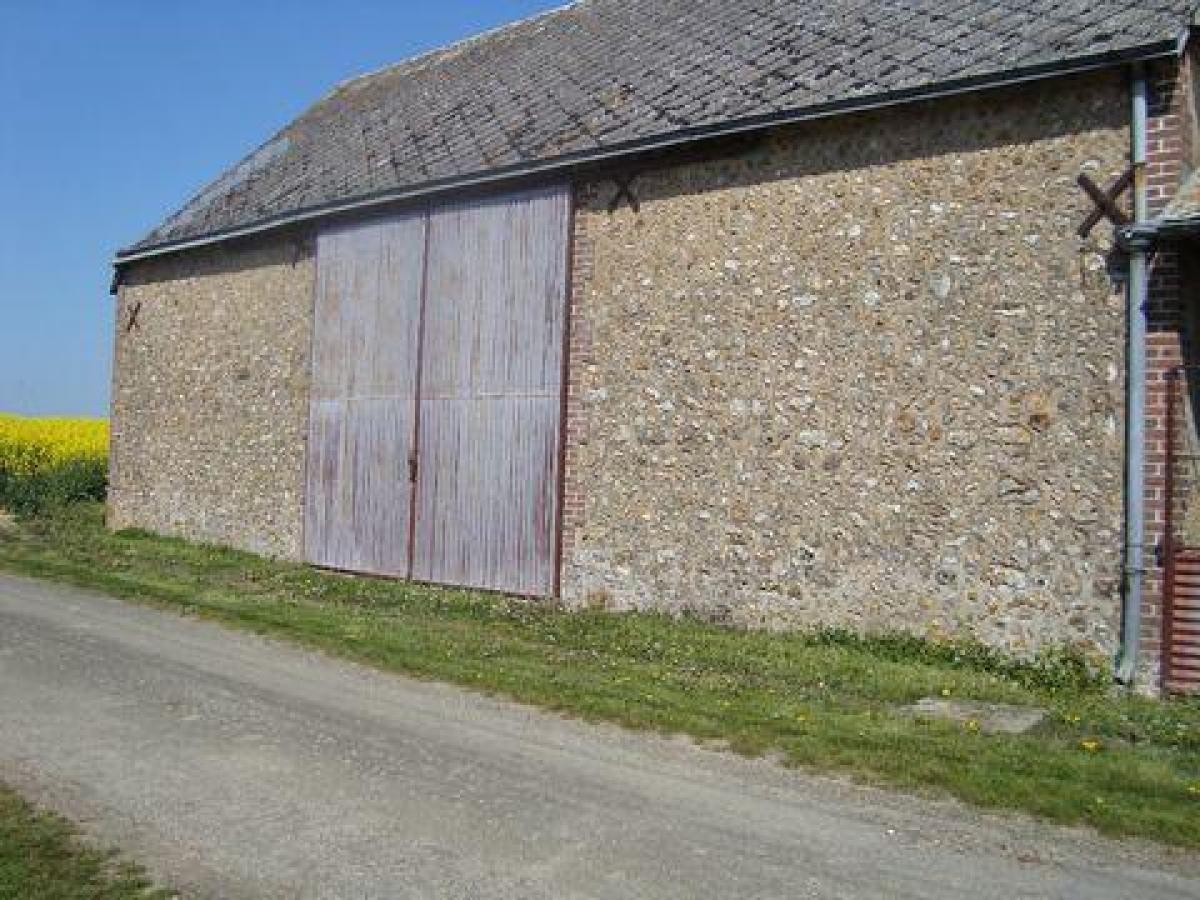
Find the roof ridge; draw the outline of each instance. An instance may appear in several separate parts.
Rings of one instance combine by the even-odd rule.
[[[1045,0],[990,0],[981,19],[977,0],[710,0],[574,0],[343,81],[270,139],[200,191],[140,241],[118,252],[117,262],[279,226],[301,214],[309,219],[337,211],[562,169],[606,157],[884,105],[1175,55],[1194,18],[1198,0],[1149,0],[1138,10],[1124,0],[1055,0],[1058,24],[1045,34],[1035,23]],[[615,85],[627,92],[632,101],[612,102]]]
[[[427,63],[465,51],[469,46],[501,35],[506,32],[564,12],[571,8],[591,2],[591,0],[567,0],[567,2],[516,20],[507,22],[404,59],[345,79],[337,83],[319,102],[326,100],[362,81],[369,80],[401,68]]]

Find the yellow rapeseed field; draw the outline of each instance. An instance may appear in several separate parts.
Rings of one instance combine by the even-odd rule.
[[[12,509],[33,510],[49,502],[70,502],[103,498],[106,476],[109,432],[107,421],[91,419],[30,418],[0,413],[0,504]]]
[[[0,413],[0,470],[9,475],[24,476],[41,475],[70,462],[102,462],[107,459],[109,433],[107,420],[85,419],[29,418]]]

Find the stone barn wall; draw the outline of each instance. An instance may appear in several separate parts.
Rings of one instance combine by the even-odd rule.
[[[309,369],[314,269],[311,250],[305,242],[274,237],[265,241],[236,243],[133,264],[119,292],[115,353],[109,522],[113,528],[140,527],[161,533],[239,547],[272,556],[299,559],[302,551],[303,492],[309,392]]]
[[[832,626],[970,637],[1023,654],[1061,643],[1108,656],[1118,638],[1124,395],[1124,299],[1105,270],[1112,229],[1102,225],[1085,243],[1074,232],[1091,205],[1074,181],[1084,171],[1102,184],[1125,170],[1128,156],[1128,88],[1115,71],[781,129],[758,146],[726,159],[647,171],[633,181],[641,212],[624,202],[610,214],[615,183],[600,179],[578,186],[563,583],[567,602],[623,609],[693,610],[734,623],[765,627]]]
[[[643,171],[632,184],[640,206],[608,210],[616,188],[604,177],[578,185],[564,497],[563,595],[568,604],[697,612],[725,622],[775,628],[823,625],[971,637],[1021,654],[1064,643],[1107,656],[1118,637],[1123,443],[1123,296],[1105,268],[1112,235],[1106,226],[1082,243],[1074,230],[1091,205],[1074,182],[1081,170],[1104,183],[1128,165],[1127,87],[1115,71],[790,127],[721,159]],[[131,266],[119,295],[109,522],[300,559],[314,269],[311,246],[290,236],[187,252]]]

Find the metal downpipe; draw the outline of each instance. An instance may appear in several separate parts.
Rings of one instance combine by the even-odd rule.
[[[1131,246],[1127,287],[1127,319],[1128,331],[1127,370],[1125,534],[1121,644],[1116,664],[1116,679],[1123,684],[1132,685],[1136,677],[1141,630],[1144,577],[1145,508],[1144,501],[1147,301],[1147,251],[1144,241]],[[1132,92],[1131,152],[1133,167],[1134,226],[1144,224],[1148,218],[1146,192],[1147,113],[1147,84],[1144,72],[1140,66],[1133,69]]]

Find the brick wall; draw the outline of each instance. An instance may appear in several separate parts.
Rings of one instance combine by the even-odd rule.
[[[577,546],[577,540],[585,519],[585,494],[580,478],[580,450],[588,441],[588,421],[582,397],[584,371],[592,362],[592,334],[585,303],[585,296],[592,277],[593,259],[588,238],[586,217],[575,215],[573,219],[570,271],[570,288],[568,324],[567,375],[564,432],[565,436],[560,548],[560,559],[570,558]]]
[[[1167,404],[1170,398],[1168,379],[1172,371],[1183,364],[1197,364],[1197,360],[1188,358],[1181,287],[1179,250],[1172,244],[1157,248],[1149,261],[1147,317],[1148,371],[1146,422],[1145,516],[1146,566],[1141,643],[1140,681],[1147,686],[1159,685],[1163,629],[1163,546],[1167,502],[1166,487]],[[1190,63],[1185,59],[1184,64],[1164,63],[1149,70],[1149,114],[1147,144],[1147,180],[1148,214],[1153,219],[1174,197],[1189,168],[1194,150],[1190,89]]]

